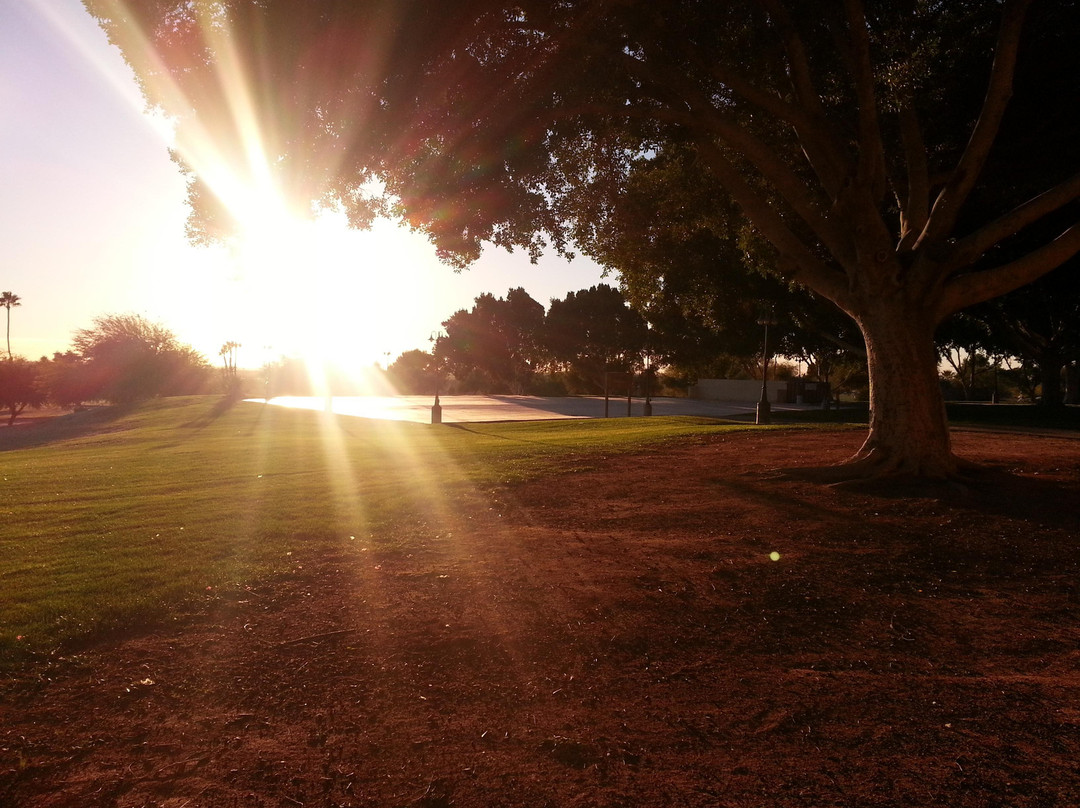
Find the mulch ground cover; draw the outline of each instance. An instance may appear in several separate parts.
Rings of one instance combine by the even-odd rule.
[[[745,808],[912,806],[1047,808],[1080,804],[1080,438],[968,430],[954,436],[958,453],[987,467],[967,488],[828,487],[777,470],[843,460],[859,447],[862,431],[747,432],[678,443],[637,456],[590,460],[557,477],[439,500],[402,526],[394,544],[363,537],[334,557],[308,555],[300,545],[288,576],[209,595],[204,612],[177,623],[60,652],[0,686],[0,805],[21,808],[53,806],[275,806],[727,806]]]

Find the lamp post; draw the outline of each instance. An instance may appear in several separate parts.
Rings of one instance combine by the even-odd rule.
[[[264,403],[268,403],[271,399],[271,383],[272,363],[271,358],[273,347],[270,345],[263,345],[264,355]]]
[[[651,351],[653,344],[652,324],[646,320],[646,339],[643,356],[643,368],[645,401],[644,405],[643,414],[647,417],[652,415],[651,389],[652,366],[651,355]]]
[[[762,359],[762,380],[761,397],[757,405],[756,418],[756,424],[761,425],[771,424],[771,408],[768,399],[766,380],[769,356],[768,351],[768,329],[770,325],[776,325],[776,318],[770,313],[764,314],[757,320],[758,324],[764,326],[764,337]]]
[[[442,331],[431,333],[429,340],[432,344],[432,352],[433,362],[435,366],[435,392],[434,401],[431,411],[431,424],[442,424],[442,408],[440,401],[438,389],[440,378],[438,362],[436,355],[437,343],[440,338],[445,335]]]
[[[652,372],[651,355],[646,352],[644,360],[644,383],[645,391],[644,416],[648,417],[652,415],[651,389],[651,378]]]

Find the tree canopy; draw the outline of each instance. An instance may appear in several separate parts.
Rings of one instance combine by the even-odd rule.
[[[530,393],[530,381],[537,368],[544,325],[545,311],[543,305],[536,301],[522,288],[510,289],[504,299],[487,293],[477,296],[472,310],[460,310],[444,321],[445,335],[439,338],[433,352],[442,361],[442,367],[456,377],[462,391],[478,392],[492,390],[517,394]]]
[[[75,367],[80,374],[86,374],[85,398],[101,398],[117,403],[127,403],[162,395],[180,395],[201,392],[211,370],[205,359],[191,347],[180,342],[170,330],[138,315],[112,314],[96,317],[93,326],[77,331],[73,338],[73,348],[83,362]]]
[[[568,293],[565,298],[552,300],[547,315],[545,330],[545,343],[551,359],[565,368],[592,393],[606,390],[605,372],[632,373],[641,362],[649,343],[649,335],[646,323],[639,313],[628,306],[625,298],[620,291],[606,284],[599,284],[590,288]]]
[[[872,427],[850,473],[948,475],[956,473],[937,377],[933,330],[952,313],[1030,283],[1080,250],[1080,227],[1069,207],[1080,195],[1073,140],[1046,134],[1075,127],[1077,3],[1070,0],[934,3],[873,0],[797,3],[780,0],[676,0],[661,4],[642,0],[484,1],[463,2],[295,0],[85,0],[132,64],[150,101],[178,116],[177,156],[191,177],[192,236],[211,239],[229,231],[240,214],[218,169],[239,166],[241,184],[271,172],[279,189],[293,198],[343,206],[357,225],[388,209],[431,236],[444,259],[462,265],[476,258],[485,242],[531,251],[591,249],[601,241],[615,203],[640,173],[674,150],[688,152],[694,168],[675,187],[716,184],[738,207],[745,255],[787,282],[798,282],[852,316],[864,336],[871,379]],[[1017,255],[1007,249],[1013,236],[1063,210],[1063,218],[1044,238]],[[387,195],[371,200],[374,179]]]
[[[7,413],[9,427],[28,406],[38,408],[46,401],[46,395],[38,377],[38,367],[20,356],[0,361],[0,408]]]

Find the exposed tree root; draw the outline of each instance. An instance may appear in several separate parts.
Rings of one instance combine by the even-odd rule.
[[[869,491],[905,496],[931,495],[937,493],[967,493],[969,487],[974,481],[974,473],[982,469],[979,465],[950,454],[943,458],[916,457],[865,446],[850,459],[840,464],[826,467],[796,468],[783,470],[786,476],[807,480],[839,489]]]

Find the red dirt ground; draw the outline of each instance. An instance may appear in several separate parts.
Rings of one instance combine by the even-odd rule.
[[[800,464],[839,461],[858,448],[860,432],[751,432],[684,443],[533,483],[482,492],[456,505],[454,515],[405,527],[409,551],[360,550],[337,558],[301,556],[292,575],[220,598],[187,624],[102,643],[36,668],[0,687],[0,806],[56,806],[211,806],[727,806],[733,808],[916,806],[1047,808],[1080,804],[1080,438],[964,431],[955,436],[959,454],[990,466],[970,490],[836,490],[773,471]]]

